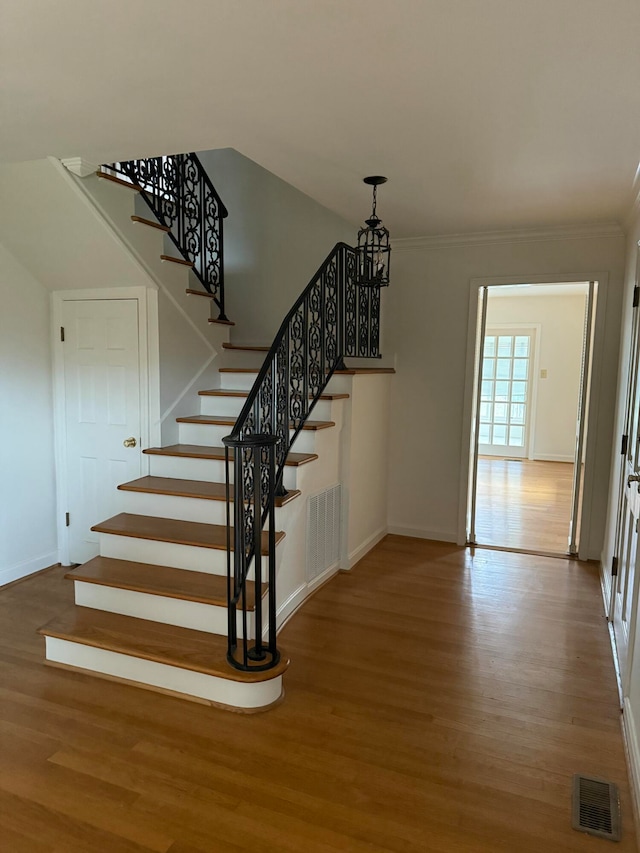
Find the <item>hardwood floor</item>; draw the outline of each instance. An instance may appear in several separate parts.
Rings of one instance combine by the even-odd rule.
[[[571,510],[573,467],[570,463],[521,460],[509,460],[485,456],[478,459],[476,539],[479,544],[563,554],[567,552]]]
[[[605,777],[621,785],[623,839],[616,849],[622,853],[636,849],[612,660],[595,565],[480,549],[474,553],[446,544],[389,536],[351,572],[339,575],[318,592],[282,631],[281,639],[292,659],[282,705],[254,717],[234,714],[43,665],[43,645],[35,629],[57,614],[72,592],[60,568],[0,591],[0,849],[17,853],[240,853],[327,853],[331,851],[419,853],[558,853],[606,848],[605,842],[575,832],[570,825],[570,777],[577,772]]]

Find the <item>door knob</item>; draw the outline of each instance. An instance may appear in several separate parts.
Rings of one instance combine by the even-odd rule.
[[[630,486],[632,482],[636,482],[636,483],[640,482],[640,474],[632,474],[628,476],[627,485]]]
[[[137,446],[137,442],[135,437],[131,437],[123,441],[123,446],[128,448]]]

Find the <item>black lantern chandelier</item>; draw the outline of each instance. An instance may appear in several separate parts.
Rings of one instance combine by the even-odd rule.
[[[389,232],[382,224],[376,213],[377,197],[377,187],[387,181],[387,177],[379,176],[370,176],[363,179],[365,184],[373,186],[373,200],[371,217],[365,221],[366,225],[358,232],[358,267],[357,284],[365,286],[387,286],[389,282],[390,254]]]

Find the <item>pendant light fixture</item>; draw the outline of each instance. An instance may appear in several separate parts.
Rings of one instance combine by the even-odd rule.
[[[382,224],[376,213],[377,197],[377,187],[388,180],[383,176],[370,176],[363,179],[364,183],[373,187],[373,196],[371,217],[365,221],[366,226],[361,229],[358,234],[358,271],[356,283],[363,286],[387,286],[389,282],[390,254],[389,232]]]

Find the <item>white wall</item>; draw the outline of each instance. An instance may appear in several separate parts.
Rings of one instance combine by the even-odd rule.
[[[235,339],[247,343],[270,343],[292,304],[309,282],[324,259],[339,240],[354,245],[358,229],[292,186],[233,149],[221,149],[197,153],[229,212],[229,216],[224,222],[224,233],[226,312],[231,319],[242,321],[234,331]]]
[[[389,527],[391,531],[452,541],[457,538],[461,483],[463,414],[470,291],[471,279],[513,276],[514,281],[529,281],[536,276],[549,276],[549,280],[562,281],[563,275],[579,274],[584,281],[597,271],[609,273],[604,334],[601,339],[603,368],[595,423],[591,423],[591,438],[596,450],[592,514],[588,545],[590,556],[599,557],[602,545],[608,493],[624,261],[624,237],[606,236],[598,237],[475,244],[452,247],[395,248],[393,282],[389,292],[386,334],[389,348],[396,352],[397,375],[392,386],[392,411],[390,445]]]
[[[523,295],[489,297],[486,325],[511,323],[541,325],[536,345],[538,357],[538,374],[532,377],[531,398],[536,400],[534,421],[531,425],[533,442],[528,454],[535,459],[572,462],[575,454],[576,422],[580,383],[585,307],[585,295]],[[547,370],[547,378],[541,378],[541,370]]]
[[[342,568],[350,568],[370,550],[387,532],[388,452],[391,386],[395,376],[388,374],[365,375],[360,374],[352,376],[341,376],[332,378],[332,387],[341,387],[351,395],[346,412],[342,449],[341,474],[343,485],[344,515],[347,523],[344,533],[344,553],[342,557]]]
[[[54,447],[53,438],[49,292],[0,244],[0,423],[0,585],[58,562],[55,511]]]

